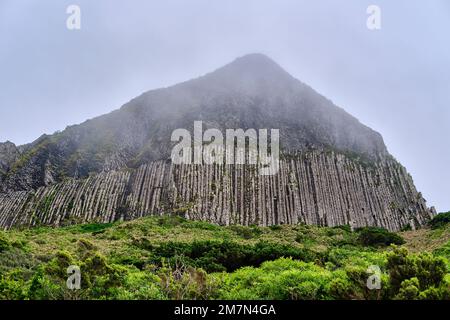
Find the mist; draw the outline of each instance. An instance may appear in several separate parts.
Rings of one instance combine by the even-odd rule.
[[[257,52],[266,54],[296,78],[309,85],[370,127],[381,133],[390,152],[408,169],[430,206],[435,205],[438,211],[450,210],[450,169],[450,151],[447,132],[450,125],[450,45],[447,40],[450,27],[450,3],[446,1],[345,1],[275,1],[256,0],[234,1],[181,0],[163,1],[59,1],[3,0],[0,5],[0,141],[9,140],[19,145],[31,142],[44,133],[52,133],[65,127],[114,110],[141,93],[151,89],[169,86],[205,74],[245,54]],[[76,3],[81,9],[81,30],[68,30],[66,7]],[[368,30],[366,8],[373,3],[381,8],[381,30]]]

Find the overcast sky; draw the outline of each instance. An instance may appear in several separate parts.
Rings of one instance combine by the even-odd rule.
[[[382,134],[390,152],[406,166],[430,205],[436,205],[438,212],[450,209],[450,0],[415,1],[367,1],[361,0],[339,1],[221,0],[136,1],[88,0],[84,1],[20,0],[0,0],[0,141],[9,140],[17,144],[29,143],[44,133],[50,133],[118,108],[127,101],[147,90],[171,85],[209,72],[244,54],[258,52],[267,54],[295,77],[308,84],[369,126]],[[66,25],[66,9],[72,3],[81,7],[81,30],[67,30]],[[372,3],[381,8],[381,30],[369,30],[366,26],[367,8]]]

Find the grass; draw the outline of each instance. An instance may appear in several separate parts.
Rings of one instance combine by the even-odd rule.
[[[131,221],[104,224],[98,223],[83,224],[57,228],[46,227],[0,232],[0,298],[105,299],[168,299],[257,298],[272,297],[277,298],[360,299],[393,297],[388,291],[376,295],[366,291],[364,279],[368,265],[379,265],[383,271],[383,280],[388,284],[389,272],[387,267],[388,253],[393,250],[382,241],[372,245],[367,245],[367,229],[351,233],[349,226],[333,227],[321,227],[301,224],[270,227],[248,226],[220,226],[201,221],[190,221],[174,215],[146,217]],[[407,231],[394,235],[376,229],[376,236],[380,233],[394,239],[403,238],[405,242],[402,246],[414,253],[430,252],[436,258],[443,257],[449,268],[450,250],[450,228],[445,226],[437,229],[427,228],[415,231]],[[65,270],[69,264],[80,265],[84,276],[84,290],[70,291],[65,288],[66,275]],[[294,285],[292,281],[304,281],[304,284]],[[268,271],[276,268],[281,272]],[[298,272],[304,268],[306,273]]]

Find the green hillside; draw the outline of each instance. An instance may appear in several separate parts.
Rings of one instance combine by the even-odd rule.
[[[366,228],[351,232],[348,226],[330,228],[304,225],[287,225],[267,227],[219,226],[203,222],[191,221],[176,216],[148,217],[132,221],[109,224],[88,224],[57,228],[38,228],[0,232],[0,299],[450,299],[450,226],[446,222],[430,228],[393,234],[379,228]],[[67,269],[72,264],[81,269],[81,290],[69,290],[66,285]],[[381,288],[369,290],[366,280],[376,272],[368,270],[369,266],[377,266],[381,269],[380,280]]]

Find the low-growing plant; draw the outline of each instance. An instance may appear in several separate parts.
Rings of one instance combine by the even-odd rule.
[[[258,266],[263,262],[277,259],[281,257],[290,257],[305,261],[313,261],[321,258],[320,254],[307,249],[297,248],[292,246],[266,242],[259,242],[254,245],[246,245],[228,241],[195,241],[191,243],[173,242],[162,243],[160,246],[154,248],[152,252],[154,257],[151,261],[157,264],[161,262],[161,258],[170,259],[176,257],[185,257],[185,263],[193,267],[198,267],[210,272],[232,271],[245,266]]]
[[[239,236],[245,239],[251,239],[258,236],[262,234],[263,232],[260,227],[254,226],[250,227],[237,225],[234,225],[229,227],[230,231],[231,230]]]
[[[10,245],[10,243],[2,233],[0,233],[0,253],[9,249]]]
[[[434,217],[429,221],[429,225],[430,225],[432,229],[436,229],[446,225],[446,224],[450,223],[450,210],[449,212],[441,213],[440,213]]]
[[[368,246],[387,246],[393,244],[400,245],[404,243],[404,239],[400,235],[390,232],[383,228],[377,227],[366,227],[357,229],[359,236],[358,238],[361,244]]]
[[[402,247],[385,248],[386,244],[397,238],[385,230],[365,228],[352,232],[343,227],[329,228],[301,224],[294,226],[287,225],[282,227],[283,232],[255,226],[222,227],[203,222],[188,221],[183,218],[158,216],[110,225],[96,224],[58,228],[43,227],[34,229],[6,231],[0,232],[0,299],[291,299],[450,299],[450,277],[447,229],[441,227],[438,231],[424,230],[433,241],[433,253],[412,254]],[[79,266],[81,273],[81,290],[67,289],[67,268],[71,265]],[[369,276],[374,275],[373,270],[377,270],[381,287],[372,291],[368,286]]]
[[[429,253],[421,253],[417,255],[409,254],[406,248],[394,247],[393,251],[389,252],[387,256],[388,260],[387,265],[389,272],[392,295],[403,299],[409,297],[417,297],[421,294],[422,299],[426,297],[430,298],[434,291],[433,288],[438,289],[446,285],[444,278],[447,272],[446,261],[440,257],[436,257]],[[439,290],[435,292],[441,292]]]
[[[270,225],[269,228],[273,231],[277,231],[282,229],[282,226],[277,224],[273,224],[275,225]]]
[[[111,223],[89,223],[91,224],[87,224],[77,225],[77,226],[73,228],[73,232],[80,233],[92,233],[96,234],[104,232],[107,229],[112,227],[114,225]]]

